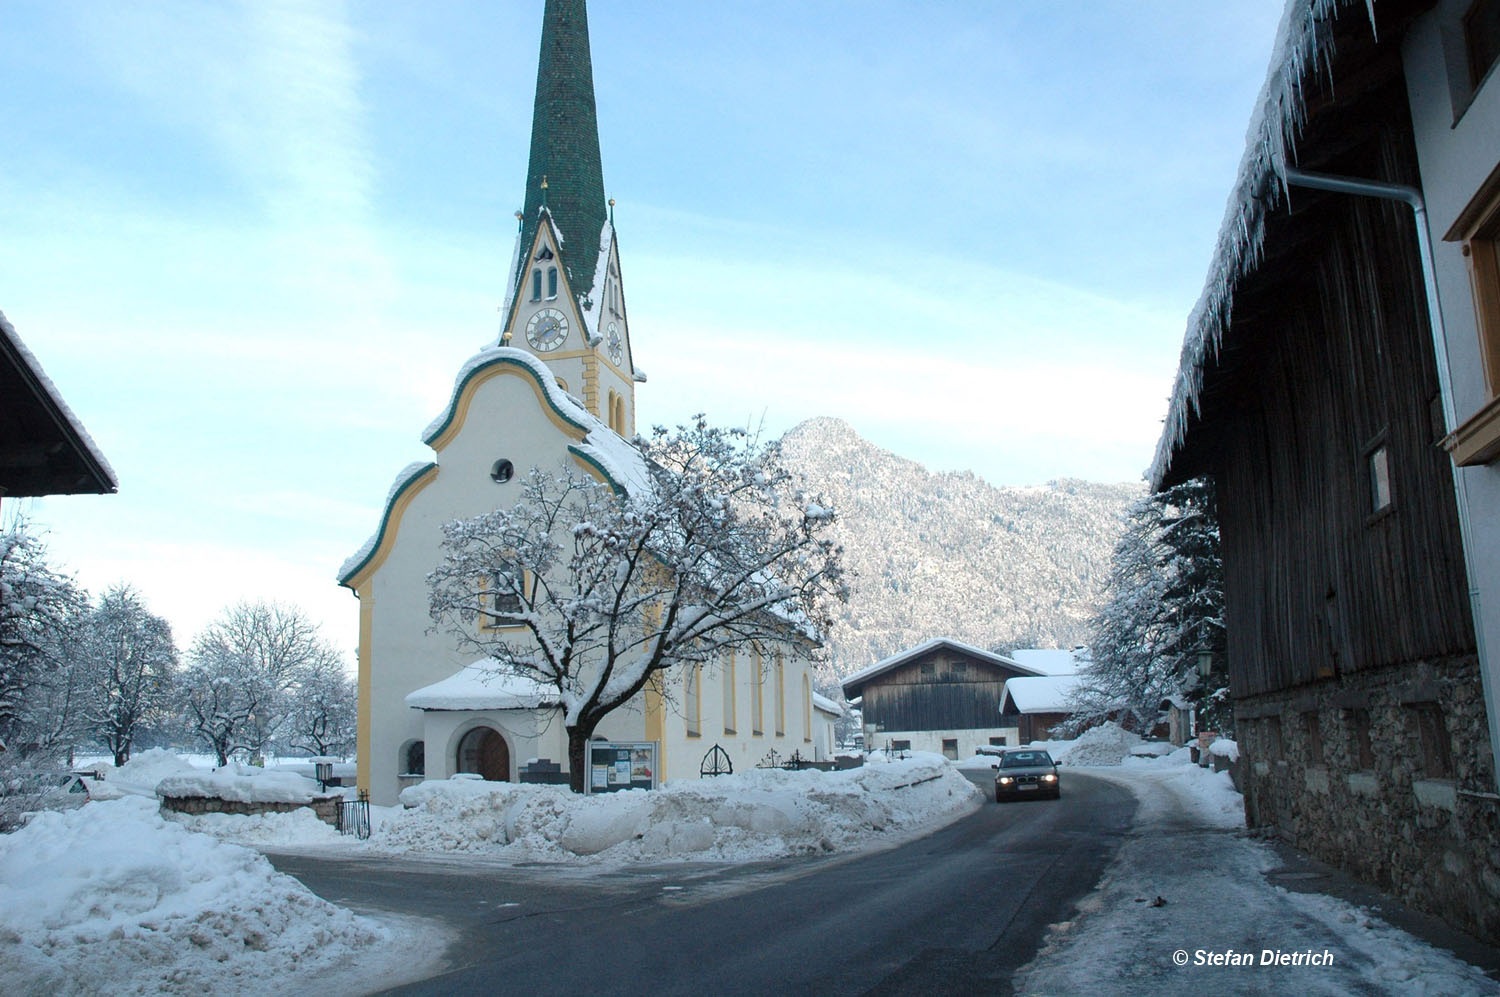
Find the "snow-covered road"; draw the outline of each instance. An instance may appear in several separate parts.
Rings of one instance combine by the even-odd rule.
[[[1054,925],[1043,951],[1016,975],[1015,992],[1028,994],[1149,993],[1157,997],[1228,993],[1459,995],[1500,993],[1500,988],[1478,970],[1351,905],[1330,896],[1290,892],[1267,881],[1267,874],[1283,863],[1270,846],[1247,835],[1233,801],[1198,768],[1137,759],[1123,766],[1080,769],[1132,789],[1141,803],[1135,823],[1095,891],[1081,905],[1076,918]],[[1267,951],[1291,964],[1261,965]]]

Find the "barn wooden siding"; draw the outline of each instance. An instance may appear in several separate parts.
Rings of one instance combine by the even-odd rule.
[[[1216,476],[1222,535],[1230,684],[1237,699],[1380,666],[1469,652],[1474,648],[1450,468],[1438,441],[1442,434],[1437,380],[1412,212],[1402,204],[1293,189],[1291,213],[1283,210],[1268,224],[1265,262],[1240,285],[1218,370],[1213,371],[1192,459],[1174,463],[1174,477],[1207,471]],[[1305,147],[1334,150],[1323,162],[1301,164],[1307,169],[1413,184],[1418,174],[1404,92],[1397,73],[1393,82],[1372,89]],[[1373,512],[1367,455],[1379,444],[1388,450],[1393,504],[1384,514]]]
[[[941,650],[937,650],[873,678],[864,686],[862,706],[865,724],[882,724],[887,731],[980,729],[1000,727],[999,709],[1005,678],[1022,674]],[[923,666],[931,666],[931,673],[924,673]]]

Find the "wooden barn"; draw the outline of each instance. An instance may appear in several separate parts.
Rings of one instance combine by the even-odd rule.
[[[1468,592],[1484,563],[1465,560],[1471,522],[1500,523],[1500,506],[1471,510],[1472,481],[1495,483],[1493,465],[1467,480],[1450,459],[1456,407],[1450,369],[1469,341],[1450,351],[1434,278],[1460,257],[1458,244],[1440,245],[1457,209],[1445,220],[1414,211],[1427,191],[1450,184],[1414,121],[1439,144],[1470,128],[1484,160],[1468,196],[1480,196],[1500,157],[1500,94],[1492,71],[1497,38],[1469,38],[1468,58],[1487,57],[1485,65],[1452,65],[1466,50],[1444,42],[1472,30],[1498,32],[1497,18],[1467,16],[1485,3],[1299,2],[1290,3],[1203,296],[1191,319],[1166,429],[1150,476],[1156,489],[1204,475],[1216,481],[1223,549],[1228,668],[1245,771],[1246,819],[1490,940],[1500,939],[1500,796],[1496,796],[1490,701]],[[1450,308],[1468,311],[1470,300],[1450,293]],[[1444,93],[1440,115],[1422,94]]]
[[[937,638],[887,658],[841,681],[846,700],[860,700],[866,732],[866,747],[876,749],[932,751],[954,759],[970,757],[981,747],[1015,745],[1019,735],[1015,722],[1007,725],[998,711],[1007,679],[1041,674],[1009,658],[947,638]]]

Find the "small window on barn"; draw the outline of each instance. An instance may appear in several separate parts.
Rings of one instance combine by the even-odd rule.
[[[911,743],[909,739],[896,739],[891,741],[890,746],[890,750],[895,751],[907,751],[911,750]]]
[[[1392,506],[1392,498],[1388,449],[1383,440],[1368,451],[1366,459],[1368,474],[1371,515],[1380,514]]]
[[[1414,703],[1408,707],[1411,725],[1414,729],[1421,753],[1423,773],[1427,778],[1448,779],[1453,777],[1453,767],[1451,753],[1451,742],[1441,707],[1435,702]]]
[[[1281,732],[1281,721],[1279,716],[1269,716],[1262,719],[1265,757],[1271,761],[1280,761],[1284,759]]]
[[[1475,0],[1463,17],[1463,30],[1470,85],[1476,91],[1500,55],[1500,0]]]
[[[920,665],[920,674],[926,676],[931,675],[935,675],[936,670],[936,666],[934,662],[925,662]]]
[[[1371,718],[1368,708],[1355,708],[1346,711],[1346,721],[1349,733],[1349,748],[1350,760],[1356,769],[1364,771],[1374,770],[1374,756],[1371,735]]]
[[[1308,766],[1322,766],[1324,762],[1324,750],[1321,730],[1320,715],[1318,711],[1307,711],[1302,714],[1303,731],[1308,755]]]
[[[950,760],[958,760],[958,740],[955,738],[944,738],[942,741],[942,754]]]
[[[992,746],[1005,746],[1007,742],[1006,736],[990,736],[987,742]]]

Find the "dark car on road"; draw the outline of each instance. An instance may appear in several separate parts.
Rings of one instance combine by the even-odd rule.
[[[1060,785],[1056,765],[1046,750],[1022,749],[1007,751],[1001,758],[996,772],[995,793],[997,802],[1028,797],[1041,797],[1060,798]]]

